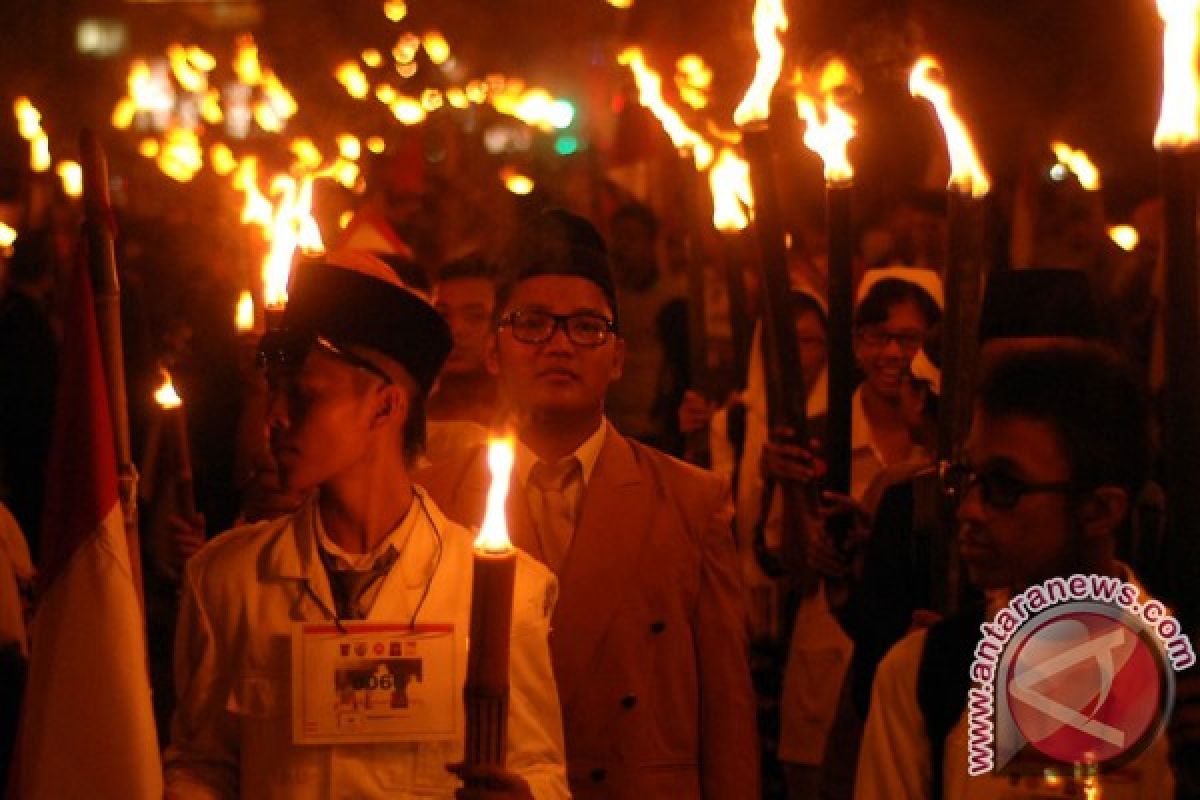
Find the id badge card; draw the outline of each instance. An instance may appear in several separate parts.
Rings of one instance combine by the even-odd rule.
[[[453,739],[459,733],[461,701],[456,672],[457,664],[453,624],[429,624],[415,625],[366,621],[342,621],[343,633],[332,623],[295,623],[292,634],[292,677],[293,739],[296,744],[391,743]]]

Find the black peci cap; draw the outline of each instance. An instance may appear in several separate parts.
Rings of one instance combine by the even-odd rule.
[[[426,394],[431,389],[452,347],[452,339],[448,326],[425,298],[399,281],[386,265],[366,253],[349,252],[301,262],[294,270],[289,286],[289,300],[283,316],[282,331],[267,334],[261,348],[266,352],[306,349],[319,336],[343,347],[358,345],[378,351],[403,366]]]
[[[523,225],[509,245],[501,265],[504,282],[509,285],[528,278],[547,275],[561,275],[579,277],[591,281],[601,289],[612,310],[614,326],[618,327],[618,312],[614,280],[605,243],[597,229],[587,219],[562,209],[548,209]]]

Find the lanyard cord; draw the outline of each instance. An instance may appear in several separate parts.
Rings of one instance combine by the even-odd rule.
[[[435,553],[433,567],[427,580],[409,622],[409,630],[415,630],[417,617],[431,591],[432,583],[440,566],[444,547],[443,538],[437,525],[429,511],[420,492],[414,491],[414,497],[420,506],[433,531],[437,547]],[[304,591],[327,617],[331,618],[340,633],[344,635],[348,632],[336,610],[331,610],[313,589],[308,578],[302,578],[301,582]]]

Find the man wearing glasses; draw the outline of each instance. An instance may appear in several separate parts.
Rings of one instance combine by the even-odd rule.
[[[281,329],[264,336],[259,357],[267,376],[270,443],[284,489],[306,498],[295,513],[222,533],[189,560],[184,578],[175,656],[178,703],[165,759],[167,798],[463,797],[472,800],[557,800],[568,796],[563,765],[561,723],[547,640],[556,582],[547,569],[524,555],[518,562],[513,611],[507,770],[456,773],[481,784],[456,795],[459,783],[446,769],[462,755],[461,689],[465,671],[474,535],[446,518],[408,474],[425,438],[423,402],[452,344],[449,329],[427,301],[399,283],[386,265],[363,253],[347,253],[299,266]],[[406,683],[415,674],[421,687]]]
[[[1128,518],[1134,498],[1147,478],[1150,458],[1148,404],[1138,380],[1118,358],[1099,346],[1078,344],[1011,352],[995,359],[980,386],[972,427],[963,452],[963,462],[943,468],[944,487],[957,503],[959,549],[972,584],[987,593],[993,613],[1014,594],[1052,577],[1079,574],[1114,575],[1133,582],[1132,571],[1114,558],[1116,533]],[[979,639],[978,619],[967,621],[961,640],[942,636],[958,618],[953,617],[931,629],[911,632],[887,654],[876,673],[859,762],[855,795],[856,799],[1060,797],[1037,776],[1033,779],[967,775],[966,685],[970,655]],[[1126,767],[1124,780],[1105,785],[1104,797],[1170,797],[1170,776],[1162,739]],[[943,655],[930,653],[952,641],[966,656],[961,668],[949,668],[942,686],[931,686],[926,663]],[[948,705],[929,700],[930,692],[951,696],[947,730],[935,737],[931,711],[945,712]]]
[[[731,521],[729,490],[722,480],[621,435],[605,418],[605,392],[621,374],[625,349],[604,241],[586,220],[563,211],[549,211],[532,221],[516,239],[505,264],[507,275],[497,298],[497,325],[491,358],[515,417],[518,447],[507,521],[514,542],[550,567],[560,577],[560,598],[552,621],[551,650],[563,713],[570,788],[576,798],[715,800],[759,796],[753,699],[747,663],[745,619]],[[467,525],[480,523],[488,479],[481,451],[434,467],[417,478],[454,518]]]

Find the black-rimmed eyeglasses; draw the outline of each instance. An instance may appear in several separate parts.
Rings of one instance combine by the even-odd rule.
[[[1085,487],[1075,481],[1065,481],[1038,483],[1027,482],[998,471],[978,472],[968,464],[943,462],[938,465],[943,490],[947,496],[956,502],[961,502],[973,487],[978,486],[984,503],[993,508],[1001,510],[1012,510],[1026,494],[1051,493],[1070,494],[1082,491]]]
[[[511,312],[500,320],[500,329],[508,328],[517,341],[527,344],[542,344],[549,341],[560,327],[574,345],[584,347],[597,347],[606,343],[615,330],[613,322],[598,314],[586,312],[565,315],[536,310],[520,310]]]

